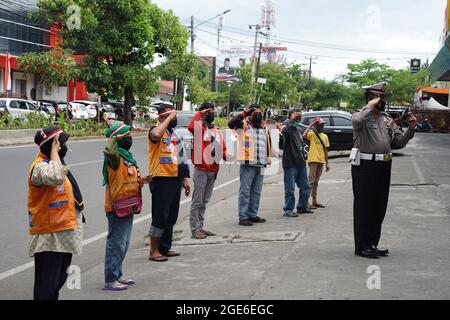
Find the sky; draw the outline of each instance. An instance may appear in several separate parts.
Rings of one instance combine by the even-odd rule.
[[[274,0],[276,11],[276,24],[273,30],[273,44],[288,47],[287,62],[301,64],[310,63],[306,56],[317,57],[312,66],[313,76],[324,79],[331,80],[346,72],[348,63],[357,63],[366,58],[374,58],[395,68],[407,68],[409,59],[420,58],[424,63],[427,59],[431,62],[441,47],[440,41],[443,34],[446,0],[286,0]],[[236,45],[253,47],[255,31],[249,30],[249,25],[261,23],[261,6],[265,0],[151,0],[164,10],[172,10],[186,26],[190,24],[190,16],[194,16],[196,25],[227,10],[232,10],[224,16],[221,46]],[[196,29],[195,52],[200,55],[215,56],[217,52],[217,18]],[[345,50],[329,49],[330,45],[334,48],[338,47]]]

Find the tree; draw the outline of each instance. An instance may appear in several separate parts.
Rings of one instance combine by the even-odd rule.
[[[146,0],[40,0],[34,16],[50,23],[56,22],[61,28],[60,33],[64,40],[64,46],[74,49],[77,44],[87,48],[87,58],[83,60],[86,65],[82,77],[89,91],[105,95],[109,93],[118,99],[124,99],[125,122],[131,124],[131,119],[130,109],[136,97],[141,104],[147,102],[149,98],[155,94],[157,89],[155,73],[150,66],[156,55],[167,57],[176,57],[183,54],[187,46],[188,35],[184,27],[171,11],[165,12]],[[71,22],[73,18],[73,12],[66,10],[73,4],[79,6],[81,11],[79,28],[71,28]]]
[[[71,80],[76,80],[80,77],[81,71],[76,61],[73,59],[71,50],[64,50],[59,47],[50,49],[50,51],[40,52],[42,53],[30,52],[25,54],[18,58],[18,64],[20,69],[24,71],[25,74],[33,75],[37,75],[39,83],[38,87],[44,87],[50,89],[63,85],[68,87]],[[39,106],[39,97],[36,93],[36,99]]]

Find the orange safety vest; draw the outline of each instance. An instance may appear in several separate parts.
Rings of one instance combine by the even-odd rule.
[[[108,184],[105,191],[105,212],[111,212],[113,211],[111,203],[124,198],[130,196],[138,195],[140,186],[139,175],[139,169],[132,164],[125,163],[123,158],[120,156],[120,163],[118,169],[114,170],[108,166]],[[112,200],[111,202],[110,191],[111,192]]]
[[[29,169],[28,186],[28,209],[30,224],[30,235],[46,234],[68,230],[73,230],[77,228],[77,222],[75,202],[71,183],[67,177],[62,185],[58,186],[48,186],[44,185],[39,187],[33,185],[31,181],[32,172],[37,163],[50,161],[41,153],[39,153]]]
[[[254,153],[255,151],[253,129],[245,120],[244,122],[242,130],[238,130],[238,140],[237,157],[238,161],[243,162],[254,162]],[[271,144],[269,132],[267,128],[265,128],[266,133],[268,164],[272,163],[271,162]]]
[[[166,130],[162,138],[158,143],[153,143],[149,138],[148,145],[149,150],[148,159],[148,174],[152,177],[177,177],[178,175],[177,141],[177,139],[171,134]]]

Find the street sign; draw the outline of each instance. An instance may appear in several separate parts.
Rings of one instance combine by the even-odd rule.
[[[420,71],[421,67],[421,60],[419,59],[412,59],[410,65],[411,73],[416,73]]]
[[[266,84],[267,83],[267,79],[265,78],[258,78],[257,81],[257,83],[262,84]]]

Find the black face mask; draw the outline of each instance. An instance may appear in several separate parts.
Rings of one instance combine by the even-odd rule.
[[[169,128],[173,129],[174,128],[177,126],[178,122],[177,123],[177,118],[174,118],[169,124]]]
[[[323,126],[317,126],[316,129],[318,133],[322,133],[324,128]]]
[[[118,143],[119,147],[128,151],[131,147],[133,143],[132,138],[131,136],[126,136],[124,137],[118,141]]]
[[[214,122],[215,118],[215,115],[211,113],[212,114],[208,114],[204,117],[206,118],[204,119],[206,123],[210,124]]]
[[[64,159],[68,151],[68,149],[66,145],[64,145],[60,148],[62,149],[58,152],[60,159]]]
[[[383,100],[382,99],[376,107],[379,111],[384,112],[386,108],[386,101]]]
[[[254,124],[254,125],[259,126],[262,124],[262,120],[263,118],[261,113],[257,113],[253,114],[252,120]]]

